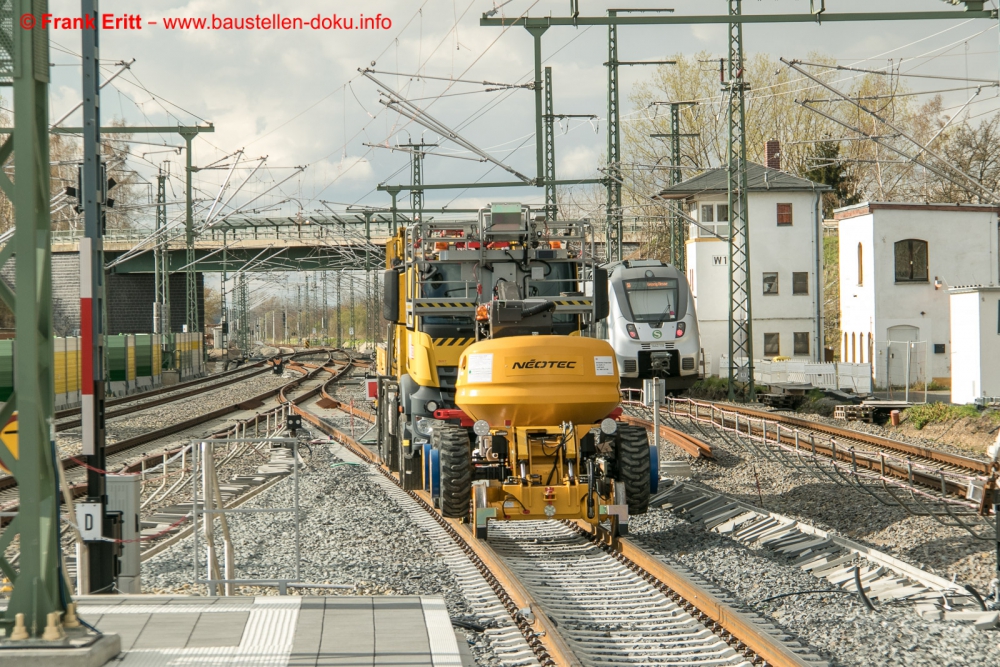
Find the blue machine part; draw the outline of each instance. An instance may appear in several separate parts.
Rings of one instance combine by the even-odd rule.
[[[432,498],[437,499],[440,495],[440,454],[439,450],[431,447],[429,452],[430,486],[429,492]]]
[[[658,493],[659,475],[659,462],[658,447],[655,445],[650,445],[650,495]]]
[[[430,470],[431,446],[429,443],[423,443],[422,448],[422,462],[423,466],[422,487],[425,492],[429,492],[430,491],[429,487],[431,478]]]

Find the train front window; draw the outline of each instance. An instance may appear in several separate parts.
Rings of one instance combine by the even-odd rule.
[[[657,278],[624,281],[625,290],[633,317],[633,321],[652,323],[676,321],[677,317],[678,295],[678,283],[677,279]]]

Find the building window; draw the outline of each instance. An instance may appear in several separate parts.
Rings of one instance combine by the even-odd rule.
[[[895,279],[896,283],[911,282],[928,282],[928,249],[926,241],[911,239],[899,241],[894,244],[895,272]]]
[[[777,224],[780,226],[793,225],[792,203],[777,203]]]
[[[843,336],[842,352],[841,359],[842,362],[846,363],[848,358],[847,354],[848,346],[848,334],[844,331]]]
[[[778,272],[765,272],[763,275],[763,295],[779,295],[779,287]]]
[[[851,363],[857,363],[857,351],[856,334],[852,332],[851,337]]]
[[[716,219],[720,222],[726,222],[730,221],[729,212],[729,208],[728,204],[721,204],[716,207],[717,211]]]
[[[809,291],[808,286],[808,272],[793,272],[793,295],[808,295]]]
[[[809,332],[797,332],[793,333],[794,351],[795,356],[808,356],[810,353],[810,336]]]
[[[773,357],[780,356],[780,333],[764,333],[764,355]]]
[[[857,283],[860,287],[863,285],[863,248],[861,243],[858,243],[857,250]]]
[[[709,204],[701,206],[701,218],[700,222],[705,223],[710,223],[715,221],[714,214],[714,207]]]

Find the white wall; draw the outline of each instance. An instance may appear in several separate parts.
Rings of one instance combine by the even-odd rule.
[[[962,404],[971,403],[981,395],[982,387],[981,347],[980,294],[976,292],[952,293],[950,299],[950,321],[952,382],[951,393],[951,402]]]
[[[950,307],[951,311],[950,326],[952,346],[951,352],[952,380],[951,399],[953,403],[967,404],[982,396],[1000,396],[1000,336],[998,332],[1000,313],[1000,288],[986,288],[979,290],[960,291],[950,293]]]
[[[841,330],[848,333],[848,349],[851,333],[872,333],[876,344],[889,339],[888,330],[899,325],[918,328],[917,340],[927,342],[931,378],[946,380],[951,376],[949,300],[947,287],[997,284],[997,214],[987,209],[924,210],[879,208],[866,215],[840,221]],[[904,239],[919,239],[928,242],[928,281],[923,283],[895,283],[894,245]],[[860,289],[856,283],[856,247],[859,240],[865,248],[864,286]],[[945,354],[934,354],[933,344],[945,344]],[[942,289],[934,290],[935,276],[942,281]]]
[[[875,256],[873,242],[873,216],[869,215],[839,221],[839,263],[841,326],[840,361],[847,363],[871,363],[868,342],[869,335],[874,339],[875,301]],[[858,283],[858,244],[862,245],[862,284]]]
[[[818,195],[808,192],[752,192],[749,196],[751,292],[755,358],[764,358],[764,333],[778,333],[780,337],[780,356],[794,357],[794,332],[808,332],[810,336],[810,354],[799,359],[822,360],[822,326],[816,314],[822,299],[822,282],[817,280],[817,265],[822,256],[820,222],[817,213]],[[729,274],[729,247],[727,242],[713,238],[698,238],[698,228],[693,226],[686,246],[688,274],[696,304],[703,348],[706,353],[706,370],[718,375],[719,354],[728,354]],[[763,295],[763,272],[779,272],[779,294]],[[793,225],[777,226],[777,203],[791,203],[793,207]],[[793,295],[793,272],[807,272],[809,278],[808,295]],[[697,199],[699,215],[702,203],[727,203],[724,197]]]

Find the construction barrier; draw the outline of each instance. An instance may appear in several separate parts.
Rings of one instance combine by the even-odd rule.
[[[205,375],[201,334],[178,333],[174,334],[143,334],[107,336],[105,340],[107,396],[124,396],[156,388],[162,385],[164,371],[174,371],[179,382]],[[53,367],[56,410],[75,407],[81,403],[80,337],[55,338],[53,344],[54,350]],[[16,340],[0,340],[0,403],[7,401],[14,389],[14,357],[16,350]]]

